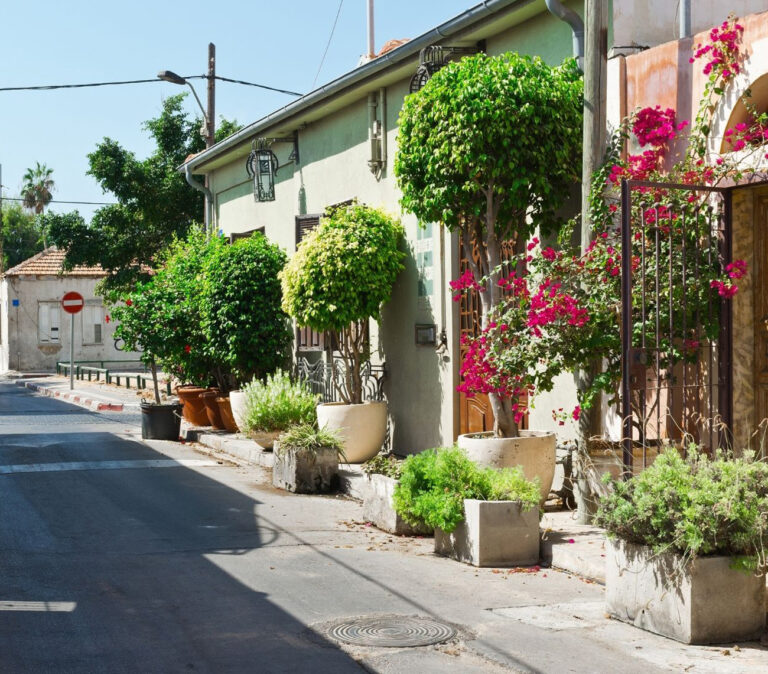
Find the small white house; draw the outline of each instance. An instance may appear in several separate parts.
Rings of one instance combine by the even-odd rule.
[[[95,287],[107,275],[101,267],[77,267],[70,271],[62,271],[64,251],[51,247],[6,271],[0,279],[0,372],[8,370],[44,372],[54,372],[58,361],[70,361],[70,315],[61,308],[61,297],[70,290],[80,293],[85,301],[85,306],[74,318],[74,361],[102,367],[113,367],[120,364],[116,361],[136,361],[139,354],[117,350],[114,339],[114,324],[110,323],[102,298],[96,294]]]

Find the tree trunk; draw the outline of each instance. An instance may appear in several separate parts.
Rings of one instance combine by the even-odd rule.
[[[152,375],[153,385],[155,400],[156,404],[160,405],[161,403],[157,373],[157,369],[156,364],[154,358],[150,362],[150,367]]]

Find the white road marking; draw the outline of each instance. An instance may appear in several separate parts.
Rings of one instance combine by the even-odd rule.
[[[24,464],[6,465],[0,465],[0,475],[22,473],[70,471],[119,469],[146,468],[197,467],[215,466],[220,465],[215,461],[200,459],[182,459],[178,460],[166,459],[152,459],[150,460],[127,460],[93,461]]]
[[[0,600],[0,611],[19,611],[42,612],[73,612],[77,606],[77,602],[56,602],[34,601],[16,601]]]

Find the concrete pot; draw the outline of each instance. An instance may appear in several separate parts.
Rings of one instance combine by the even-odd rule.
[[[435,528],[435,552],[478,567],[502,567],[532,565],[538,562],[540,553],[539,512],[537,508],[524,512],[519,501],[484,501],[472,499],[464,499],[465,520],[450,534]]]
[[[338,469],[338,454],[335,448],[321,448],[314,452],[299,450],[289,447],[275,446],[275,460],[273,468],[273,485],[278,488],[297,493],[325,493],[336,490],[339,484]]]
[[[326,403],[318,405],[317,410],[318,427],[338,432],[343,441],[343,449],[348,463],[362,463],[374,457],[381,449],[386,438],[387,422],[387,407],[385,402],[368,402],[360,404]]]
[[[378,528],[393,534],[406,536],[423,535],[429,535],[433,534],[433,529],[425,524],[412,525],[403,519],[394,509],[393,500],[394,491],[397,484],[397,479],[380,474],[365,475],[364,507],[363,518],[373,524]]]
[[[245,427],[246,399],[246,395],[244,391],[238,390],[230,392],[229,396],[231,409],[234,420],[240,431],[244,431]]]
[[[730,568],[732,557],[700,557],[682,567],[681,556],[671,553],[655,555],[650,547],[628,543],[622,540],[608,539],[606,543],[606,603],[608,613],[615,618],[646,630],[688,644],[730,643],[760,639],[765,627],[765,577]]]
[[[458,439],[458,446],[466,452],[470,459],[479,465],[497,468],[521,466],[524,474],[528,480],[539,477],[542,503],[547,499],[554,479],[556,456],[556,438],[555,433],[525,430],[521,430],[518,438],[499,438],[494,436],[492,432],[460,435]]]

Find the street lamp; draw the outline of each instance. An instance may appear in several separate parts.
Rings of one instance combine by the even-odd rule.
[[[214,131],[212,121],[204,108],[200,99],[193,86],[189,81],[170,70],[162,70],[156,75],[160,80],[179,85],[188,85],[202,113],[204,121],[203,125],[200,130],[202,136],[206,141],[206,147],[211,147],[213,144],[213,137]]]

